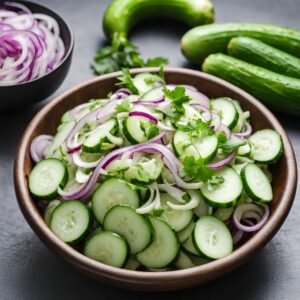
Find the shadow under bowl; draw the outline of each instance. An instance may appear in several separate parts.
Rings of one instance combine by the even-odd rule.
[[[229,83],[210,75],[187,69],[165,68],[165,78],[167,83],[176,84],[188,84],[196,86],[199,90],[210,97],[226,96],[240,101],[243,109],[251,112],[251,123],[255,131],[264,128],[273,128],[281,134],[285,150],[282,157],[278,163],[270,168],[274,178],[272,182],[274,194],[274,199],[270,205],[270,217],[262,229],[231,254],[221,259],[199,266],[188,269],[162,272],[151,272],[133,271],[111,267],[93,260],[85,256],[60,240],[54,235],[45,223],[36,203],[29,193],[28,186],[28,176],[33,166],[29,154],[29,147],[34,137],[41,134],[54,134],[59,123],[62,114],[73,107],[94,98],[104,97],[110,92],[116,90],[117,77],[121,73],[114,73],[95,78],[77,86],[57,97],[47,105],[36,115],[28,126],[20,142],[15,162],[14,179],[16,193],[19,205],[26,219],[32,228],[40,238],[50,249],[76,269],[97,280],[128,289],[148,291],[165,291],[181,289],[202,284],[221,276],[238,267],[245,262],[260,249],[267,244],[279,229],[288,214],[294,199],[297,183],[297,168],[293,149],[286,133],[272,113],[261,103],[245,92]],[[133,74],[147,71],[154,72],[158,69],[153,68],[149,69],[132,69]]]
[[[60,34],[65,46],[65,53],[63,58],[59,65],[55,69],[41,77],[30,81],[13,85],[0,86],[0,111],[4,111],[22,108],[35,103],[40,102],[55,92],[63,82],[68,72],[71,62],[74,43],[73,34],[69,26],[63,18],[50,9],[40,4],[27,1],[16,1],[22,4],[29,8],[34,13],[41,13],[53,17],[58,23],[60,30]],[[4,1],[0,1],[0,3]]]

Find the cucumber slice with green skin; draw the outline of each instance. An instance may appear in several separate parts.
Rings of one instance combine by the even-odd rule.
[[[137,191],[133,189],[124,181],[120,179],[114,178],[110,178],[105,181],[97,188],[92,197],[92,209],[95,216],[98,221],[102,224],[105,216],[108,211],[114,206],[120,204],[124,204],[129,206],[133,208],[139,208],[139,199]]]
[[[141,97],[141,100],[144,101],[155,100],[160,98],[164,96],[163,87],[156,87],[158,88],[154,88],[150,90]]]
[[[138,270],[141,266],[140,261],[139,263],[136,259],[132,258],[129,258],[129,259],[124,267],[125,269],[132,270]]]
[[[179,241],[181,244],[185,242],[191,235],[193,231],[195,224],[194,222],[191,222],[188,226],[179,232],[177,232],[177,236]]]
[[[275,131],[271,129],[265,129],[256,132],[249,138],[250,144],[251,142],[252,148],[251,155],[256,162],[262,164],[273,164],[277,162],[282,155],[283,151],[283,145],[281,136]]]
[[[228,127],[229,129],[233,129],[237,124],[239,119],[239,114],[235,106],[230,98],[218,98],[211,101],[211,106],[213,111],[220,115],[222,123]]]
[[[197,221],[193,234],[193,242],[195,247],[201,254],[210,259],[219,259],[232,253],[233,249],[233,240],[230,232],[225,224],[217,218],[212,216],[204,216]]]
[[[53,233],[59,238],[63,241],[70,244],[75,244],[83,239],[86,235],[91,227],[92,223],[91,213],[89,209],[86,205],[81,202],[77,200],[72,200],[61,203],[54,210],[52,216],[50,224],[50,228]]]
[[[182,130],[177,130],[173,138],[173,142],[172,143],[175,154],[182,159],[188,156],[193,156],[197,160],[200,154],[205,161],[209,161],[213,159],[217,152],[218,148],[218,139],[215,134],[208,136],[204,138],[193,138],[193,145],[191,144],[188,132],[180,131]]]
[[[60,125],[59,128],[60,129],[56,134],[53,139],[51,143],[48,147],[46,151],[45,156],[47,158],[51,156],[57,148],[59,148],[66,139],[76,124],[77,123],[73,120],[71,120]]]
[[[129,247],[127,241],[122,237],[115,233],[107,231],[101,231],[91,236],[91,238],[87,240],[84,247],[84,252],[83,250],[84,255],[99,262],[115,267],[119,267],[119,268],[123,267],[126,263],[129,257]]]
[[[232,207],[228,207],[230,208],[219,208],[215,211],[213,215],[222,221],[225,221],[229,219],[232,215],[234,211],[234,208]]]
[[[198,252],[193,243],[193,239],[192,237],[193,231],[192,233],[188,239],[183,243],[181,244],[182,248],[186,253],[191,254],[196,256],[200,256],[199,252]]]
[[[105,142],[108,142],[107,135],[116,129],[117,125],[117,121],[114,119],[110,119],[110,120],[97,127],[97,128],[90,132],[88,136],[84,141],[82,146],[82,150],[85,152],[90,153],[97,153],[101,152],[102,148],[102,144]]]
[[[136,213],[133,209],[128,206],[122,205],[117,205],[110,209],[106,214],[103,223],[104,230],[114,232],[126,238],[129,245],[131,254],[135,254],[143,250],[151,244],[152,240],[152,234],[153,230],[151,225],[148,219],[142,215]]]
[[[251,152],[251,145],[248,143],[247,143],[244,145],[239,147],[237,153],[238,156],[249,156]]]
[[[33,196],[39,199],[43,199],[52,200],[56,198],[58,194],[58,188],[63,189],[66,185],[68,181],[68,173],[67,169],[65,165],[61,160],[54,158],[50,158],[48,159],[42,160],[35,165],[32,170],[29,176],[29,190]]]
[[[248,163],[241,171],[241,177],[243,182],[244,188],[249,197],[258,202],[263,204],[267,204],[271,202],[273,198],[273,194],[272,187],[265,173],[256,165],[252,163]]]
[[[150,246],[143,251],[137,254],[136,258],[146,267],[156,269],[168,267],[170,265],[176,260],[180,250],[179,243],[177,239],[176,234],[172,229],[166,222],[159,218],[149,215],[149,219],[154,229],[154,239]]]
[[[130,143],[135,144],[146,142],[147,140],[152,138],[151,133],[152,128],[156,127],[158,126],[154,124],[146,118],[144,117],[134,116],[130,116],[132,117],[128,117],[124,120],[123,127],[123,133],[124,135]]]
[[[200,201],[199,205],[195,208],[193,210],[194,214],[199,218],[205,215],[208,215],[209,213],[209,208],[208,204],[204,201],[202,197],[200,197]]]
[[[138,89],[139,93],[139,95],[143,95],[152,89],[153,89],[153,83],[158,82],[163,82],[163,79],[159,76],[157,74],[145,73],[140,73],[134,77],[133,82],[134,86]]]
[[[189,258],[195,266],[203,265],[208,263],[212,261],[207,258],[201,257],[202,256],[197,256],[190,254],[188,256]]]
[[[222,208],[231,207],[235,205],[240,198],[243,190],[243,186],[242,181],[240,177],[235,170],[229,167],[225,167],[213,173],[217,177],[221,177],[225,180],[220,185],[212,189],[210,187],[208,183],[205,183],[201,189],[202,196],[203,196],[205,201],[211,206],[217,208]]]
[[[195,265],[187,255],[182,251],[180,251],[180,253],[175,263],[175,267],[178,269],[185,269],[194,267]]]
[[[161,193],[160,197],[161,203],[162,209],[163,207],[163,213],[159,216],[164,220],[177,232],[181,231],[182,230],[188,226],[192,221],[193,215],[193,211],[191,210],[176,210],[171,208],[167,203],[167,202],[171,202],[175,204],[179,204],[178,203],[174,198],[169,195],[165,193]]]
[[[49,203],[44,212],[44,217],[45,223],[49,226],[50,226],[51,218],[52,220],[52,216],[54,209],[62,202],[58,200],[54,200],[50,202]]]

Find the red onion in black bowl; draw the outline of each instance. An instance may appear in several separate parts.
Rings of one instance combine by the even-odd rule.
[[[57,14],[53,11],[39,4],[26,1],[20,1],[12,2],[12,6],[5,4],[5,1],[0,1],[0,7],[4,7],[12,10],[13,11],[20,12],[23,6],[33,13],[43,14],[44,15],[49,16],[55,19],[59,28],[59,35],[63,43],[63,53],[56,63],[53,63],[53,69],[50,68],[39,76],[28,76],[22,82],[11,84],[12,83],[5,84],[3,80],[0,85],[0,111],[10,110],[25,107],[29,105],[43,100],[55,92],[62,83],[66,76],[70,66],[72,56],[74,41],[72,32],[68,24]],[[17,7],[13,7],[15,6],[21,5],[21,8]]]

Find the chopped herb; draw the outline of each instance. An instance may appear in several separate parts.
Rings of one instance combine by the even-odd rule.
[[[168,63],[168,59],[161,57],[151,58],[145,61],[141,58],[137,48],[135,45],[129,42],[124,33],[114,33],[111,44],[107,46],[100,48],[96,53],[92,67],[93,70],[96,75],[100,75],[117,71],[121,70],[123,68],[136,68],[145,66],[146,67],[162,66]]]
[[[159,131],[158,126],[155,124],[151,122],[150,123],[150,128],[149,128],[147,136],[148,140],[153,138],[154,137],[158,135]]]
[[[172,101],[172,105],[173,104],[176,111],[176,113],[181,115],[184,113],[184,109],[183,104],[188,102],[192,99],[190,97],[185,94],[185,88],[180,86],[177,86],[175,89],[171,90],[167,89],[169,88],[164,87],[163,90],[164,93],[167,98]]]
[[[241,140],[235,139],[233,140],[228,140],[224,142],[219,144],[219,147],[222,149],[223,153],[227,154],[232,153],[232,152],[237,150],[240,146],[242,146],[246,144],[246,142]]]
[[[212,177],[212,178],[208,180],[208,184],[207,186],[208,190],[212,191],[213,190],[217,188],[222,184],[223,184],[225,180],[224,179],[223,177],[213,176]]]
[[[192,180],[203,181],[201,182],[206,182],[212,177],[213,173],[213,171],[206,165],[204,161],[201,157],[196,160],[194,156],[187,156],[183,161],[184,166],[182,170],[182,175]]]
[[[126,68],[122,70],[123,72],[123,74],[119,77],[117,78],[120,82],[116,84],[122,87],[127,88],[134,94],[138,94],[138,90],[135,86],[133,82],[133,78],[131,77],[130,70]]]
[[[120,104],[117,104],[116,109],[116,110],[118,113],[125,112],[130,112],[131,110],[131,102],[127,99],[123,100]]]
[[[190,201],[191,197],[186,193],[185,193],[182,198],[186,203]]]

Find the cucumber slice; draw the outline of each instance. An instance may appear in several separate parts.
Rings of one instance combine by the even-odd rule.
[[[140,73],[134,77],[133,82],[134,86],[138,89],[139,93],[139,95],[143,95],[149,91],[153,89],[153,83],[158,82],[163,82],[162,78],[156,74],[146,73]]]
[[[140,261],[139,263],[136,259],[132,258],[129,258],[129,259],[124,267],[125,269],[132,270],[138,270],[141,266]]]
[[[209,161],[213,159],[217,152],[218,148],[218,139],[215,134],[208,136],[204,138],[193,138],[193,146],[191,143],[188,132],[184,132],[180,130],[177,130],[174,136],[172,145],[175,153],[182,159],[188,156],[194,156],[196,160],[199,158],[199,152],[204,161]]]
[[[189,258],[195,266],[203,265],[208,263],[212,260],[209,260],[206,258],[200,256],[196,256],[191,254],[188,255]]]
[[[235,170],[229,167],[225,167],[217,171],[213,174],[217,177],[222,177],[224,180],[224,182],[218,186],[212,189],[209,184],[210,183],[205,183],[201,188],[201,192],[203,196],[205,201],[207,201],[210,206],[217,208],[222,208],[231,207],[235,205],[239,199],[241,195],[243,190],[243,186],[242,181],[240,177]]]
[[[144,101],[155,100],[161,98],[163,95],[164,97],[163,87],[157,87],[159,88],[154,88],[149,91],[142,96],[141,100]]]
[[[195,224],[194,222],[191,222],[188,226],[179,232],[177,234],[178,239],[180,243],[184,243],[191,235],[193,231]]]
[[[98,221],[102,224],[105,216],[108,211],[114,206],[120,204],[124,204],[129,206],[133,208],[138,208],[139,204],[139,199],[137,191],[132,189],[126,182],[120,179],[114,178],[110,178],[105,181],[97,188],[92,197],[92,209],[95,216]]]
[[[107,135],[113,131],[117,126],[117,122],[116,119],[110,119],[110,120],[97,127],[97,128],[88,133],[87,137],[84,141],[82,146],[82,150],[85,152],[90,153],[97,153],[101,152],[102,148],[102,144],[105,142],[108,142]]]
[[[85,236],[90,228],[92,224],[92,220],[90,211],[86,205],[81,202],[77,200],[71,200],[62,203],[57,206],[54,210],[52,216],[50,224],[50,228],[53,233],[63,241],[70,244],[74,244],[82,240]]]
[[[122,237],[114,233],[107,231],[102,231],[92,235],[90,239],[89,238],[85,244],[83,253],[88,257],[102,263],[115,267],[119,267],[119,268],[123,267],[126,263],[129,256],[129,248],[126,240]]]
[[[124,120],[123,127],[123,133],[124,135],[130,143],[135,144],[146,142],[147,140],[153,138],[158,132],[158,126],[147,119],[148,118],[136,116],[130,116],[132,117],[128,117]]]
[[[61,160],[54,158],[50,158],[48,159],[42,160],[35,165],[31,172],[29,176],[29,189],[33,196],[39,199],[46,199],[51,200],[55,199],[58,194],[58,188],[63,189],[66,185],[68,181],[68,173],[67,169],[65,165]]]
[[[280,158],[283,152],[283,145],[281,137],[277,132],[271,129],[262,129],[264,130],[258,131],[251,136],[249,140],[252,145],[252,149],[251,154],[254,160],[259,163],[264,164],[273,164],[277,162]]]
[[[241,176],[244,186],[244,188],[249,197],[256,201],[260,203],[267,204],[271,202],[273,198],[273,194],[272,187],[265,173],[256,165],[252,163],[248,163],[241,171]]]
[[[218,259],[230,254],[233,250],[233,242],[231,234],[226,225],[221,221],[217,218],[212,216],[204,216],[197,221],[193,234],[193,240],[195,248],[206,257],[212,259]]]
[[[164,193],[161,193],[160,197],[161,203],[162,209],[163,207],[163,212],[160,217],[164,220],[177,232],[181,231],[182,230],[188,226],[191,222],[193,217],[193,211],[191,210],[176,210],[171,208],[167,203],[167,202],[171,202],[175,204],[179,203],[172,197],[168,194]]]
[[[211,106],[213,111],[220,115],[222,123],[228,127],[229,129],[233,129],[237,124],[239,119],[239,114],[235,106],[230,98],[218,98],[211,101]]]
[[[52,216],[54,209],[62,202],[58,200],[54,200],[50,202],[49,203],[44,212],[44,217],[45,223],[49,226],[50,226],[51,218],[52,220]]]
[[[199,218],[205,215],[208,215],[209,213],[209,207],[207,203],[203,200],[203,197],[200,197],[200,201],[199,205],[195,208],[193,210],[194,214]]]
[[[46,158],[51,157],[55,150],[61,146],[62,144],[66,139],[76,124],[77,123],[73,120],[71,120],[60,125],[58,131],[54,137],[51,143],[48,147],[46,151],[45,156]]]
[[[193,241],[192,234],[185,242],[181,244],[181,245],[183,249],[186,253],[191,254],[196,256],[200,256],[199,252],[198,252],[193,243]]]
[[[175,263],[175,267],[178,269],[185,269],[190,268],[195,266],[194,264],[188,256],[182,251],[180,251],[179,255]]]
[[[175,233],[172,229],[166,222],[159,218],[150,215],[149,219],[154,229],[154,239],[151,245],[143,251],[137,254],[136,258],[146,267],[156,269],[160,268],[164,268],[168,266],[174,262],[178,256],[180,247]]]
[[[248,143],[247,143],[244,145],[239,147],[237,153],[238,156],[249,156],[251,152],[251,145]]]
[[[234,211],[234,207],[230,207],[228,208],[220,208],[216,209],[216,210],[213,215],[222,221],[225,221],[229,219],[232,215]]]
[[[127,206],[123,205],[117,205],[110,209],[105,216],[103,223],[104,230],[114,232],[126,238],[129,245],[131,254],[135,254],[145,249],[152,241],[152,228],[150,222],[143,216],[138,214],[131,208]]]

